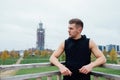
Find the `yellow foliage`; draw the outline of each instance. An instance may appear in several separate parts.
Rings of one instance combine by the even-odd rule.
[[[15,58],[19,57],[19,53],[13,50],[10,52],[10,56],[14,58]]]
[[[6,50],[4,50],[1,55],[1,60],[2,58],[3,62],[8,58],[10,57],[9,52]]]
[[[40,50],[35,50],[34,54],[35,52],[35,55],[40,56],[41,54]]]
[[[47,56],[47,51],[43,50],[45,51],[41,51],[41,56],[43,57]]]
[[[31,49],[29,50],[28,51],[29,55],[33,55],[33,51]]]
[[[110,51],[110,60],[113,61],[117,61],[117,53],[114,48]]]
[[[26,49],[24,52],[24,58],[28,56],[29,54],[29,53]]]

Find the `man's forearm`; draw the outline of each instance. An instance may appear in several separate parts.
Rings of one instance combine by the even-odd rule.
[[[50,62],[59,68],[61,68],[59,67],[63,65],[60,63],[56,57],[52,56],[50,58]]]
[[[94,67],[95,67],[105,63],[106,62],[106,58],[104,56],[99,58],[98,58],[93,62],[89,63]]]

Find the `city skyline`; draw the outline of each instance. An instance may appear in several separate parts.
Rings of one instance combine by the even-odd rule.
[[[84,23],[84,28],[82,34],[84,34],[95,41],[97,45],[106,45],[111,44],[120,45],[120,39],[119,35],[120,31],[120,23],[119,25],[120,17],[120,9],[119,11],[120,4],[119,6],[120,2],[119,0],[112,0],[108,1],[102,0],[97,1],[95,0],[70,0],[72,1],[66,0],[51,0],[53,1],[47,0],[32,0],[28,2],[29,1],[22,0],[18,1],[14,0],[4,0],[0,1],[0,47],[0,51],[5,49],[10,50],[21,50],[31,48],[35,48],[37,39],[36,38],[36,32],[38,25],[39,22],[42,21],[46,30],[45,43],[45,48],[53,49],[57,49],[60,43],[64,41],[64,40],[68,38],[68,31],[67,33],[68,27],[68,21],[72,18],[80,18]]]
[[[115,49],[115,51],[120,52],[120,45],[110,44],[106,45],[98,45],[98,47],[101,51],[105,51],[104,50],[108,52],[109,52],[113,49]]]

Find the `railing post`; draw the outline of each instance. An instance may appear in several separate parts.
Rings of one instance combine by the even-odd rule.
[[[36,78],[36,80],[43,80],[41,79],[43,78],[40,77]]]
[[[47,80],[52,80],[52,76],[47,76]]]
[[[99,77],[95,76],[94,75],[94,80],[99,80]]]
[[[57,80],[63,80],[61,78],[61,74],[57,75]]]

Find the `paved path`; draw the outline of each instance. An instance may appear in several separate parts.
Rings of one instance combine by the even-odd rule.
[[[0,73],[0,77],[6,77],[10,76],[15,75],[18,70],[7,70],[7,71]],[[23,58],[21,57],[17,60],[16,64],[20,64],[20,63]]]

